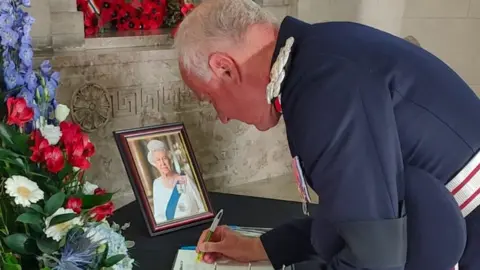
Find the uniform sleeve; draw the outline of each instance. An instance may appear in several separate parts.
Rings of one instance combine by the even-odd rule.
[[[327,58],[319,68],[303,78],[294,90],[302,92],[294,105],[290,119],[284,119],[293,130],[293,144],[303,162],[304,170],[320,199],[320,203],[316,213],[322,219],[315,219],[312,223],[312,242],[316,250],[328,263],[328,270],[371,269],[403,270],[406,258],[406,218],[399,210],[403,196],[403,164],[392,101],[386,80],[381,77],[377,79],[373,70],[362,71],[346,60],[338,59],[331,61]],[[331,231],[325,224],[332,226],[343,242],[343,248],[333,254],[334,244],[326,239],[332,239]]]
[[[305,218],[303,219],[297,219],[282,225],[264,234],[260,237],[265,250],[270,261],[275,269],[281,269],[283,265],[287,266],[296,263],[307,260],[311,256],[316,254],[311,244],[310,232],[312,223],[312,218]]]

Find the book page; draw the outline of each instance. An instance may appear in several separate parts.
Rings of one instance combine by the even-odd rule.
[[[173,270],[237,270],[274,270],[271,264],[267,262],[259,262],[251,263],[251,269],[248,263],[240,263],[228,260],[223,260],[217,261],[217,265],[209,264],[196,260],[198,254],[193,250],[179,250],[174,265]]]

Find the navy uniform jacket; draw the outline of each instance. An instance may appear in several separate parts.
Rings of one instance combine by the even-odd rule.
[[[477,221],[469,226],[463,217],[453,197],[444,186],[472,157],[480,149],[480,100],[459,76],[443,62],[428,52],[400,38],[360,24],[344,22],[308,24],[287,16],[281,25],[273,62],[289,36],[295,39],[281,92],[282,107],[291,155],[300,157],[308,183],[319,196],[320,201],[313,218],[297,220],[279,227],[261,237],[265,249],[275,268],[305,260],[314,254],[327,262],[322,269],[337,270],[357,269],[394,270],[446,270],[452,267],[462,258],[465,269],[480,269],[479,259],[473,259],[480,251],[480,214],[477,208],[468,218]]]

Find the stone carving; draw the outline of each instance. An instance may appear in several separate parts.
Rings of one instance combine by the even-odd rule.
[[[112,108],[108,92],[100,85],[92,83],[87,83],[73,93],[71,102],[72,114],[72,118],[75,123],[79,124],[84,131],[89,132],[94,131],[108,123],[111,117],[111,112]]]
[[[190,89],[189,90],[182,81],[172,81],[170,82],[163,82],[158,85],[144,86],[136,86],[117,89],[109,89],[112,98],[113,110],[113,117],[119,117],[137,115],[141,113],[154,112],[179,112],[186,111],[190,109],[198,109],[198,107],[205,107],[206,104],[197,100]]]
[[[413,44],[417,45],[417,46],[421,47],[421,46],[418,40],[414,37],[410,35],[404,38],[404,39],[412,43]]]

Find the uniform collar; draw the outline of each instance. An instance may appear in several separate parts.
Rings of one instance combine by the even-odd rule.
[[[283,47],[285,47],[289,38],[293,38],[294,41],[290,53],[289,60],[286,64],[284,69],[285,71],[285,76],[282,82],[285,82],[288,78],[288,71],[291,60],[294,56],[295,52],[295,46],[301,42],[303,35],[307,28],[310,24],[304,22],[290,16],[286,16],[282,22],[280,26],[275,47],[271,62],[271,69],[272,69],[279,56],[280,53]],[[278,96],[274,96],[272,102],[278,112],[282,113],[281,103],[282,101],[282,91],[284,87],[285,83],[281,83],[279,94]]]

